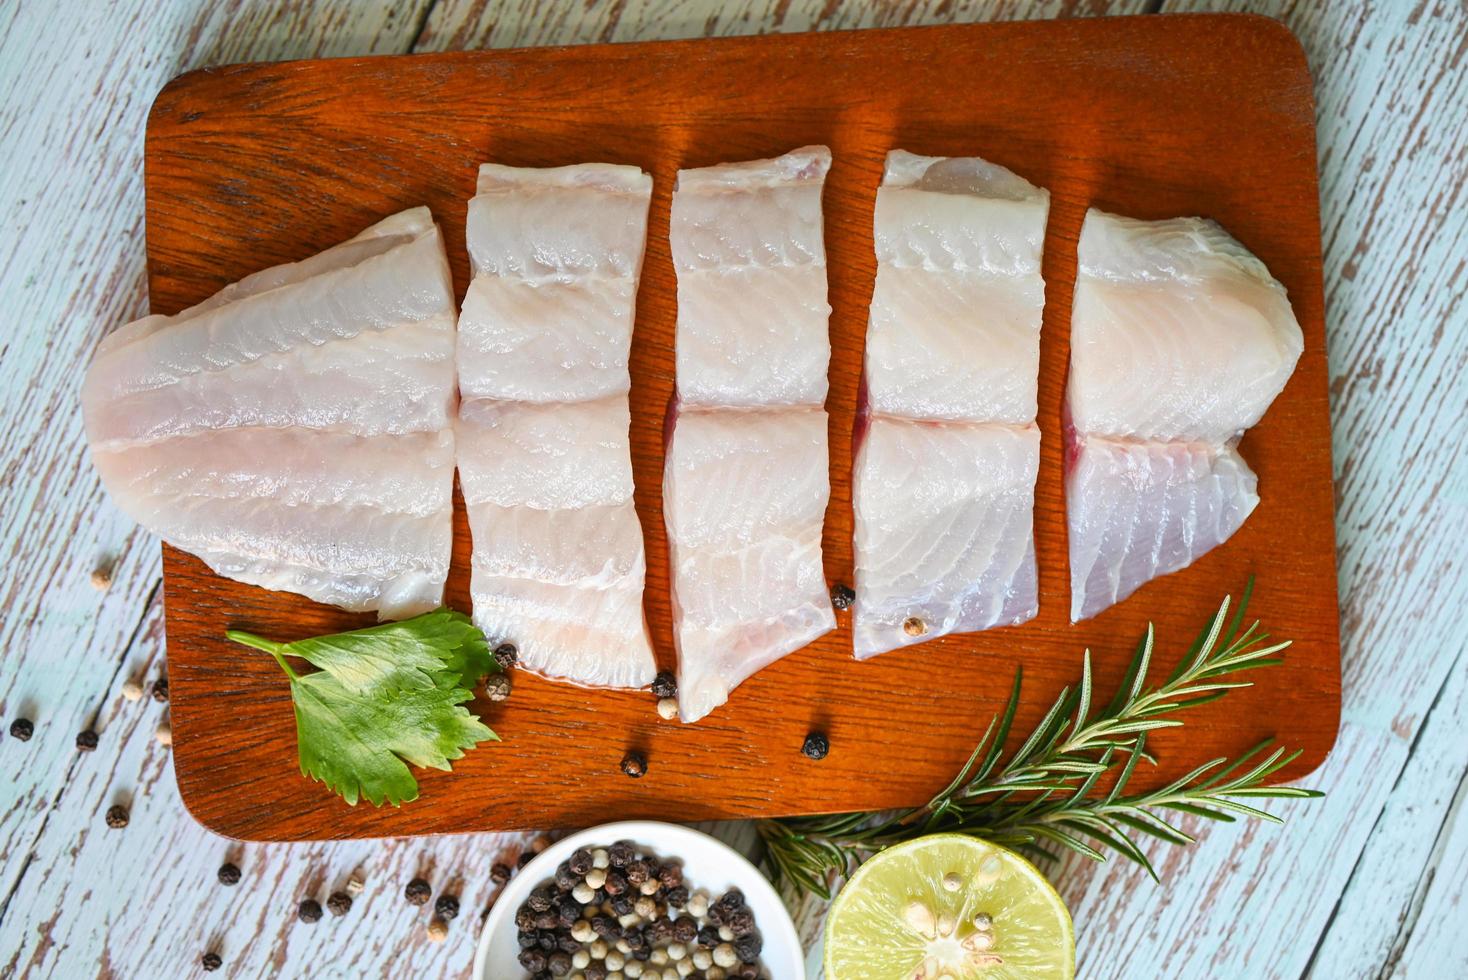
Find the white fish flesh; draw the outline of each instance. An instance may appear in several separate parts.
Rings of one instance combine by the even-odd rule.
[[[854,471],[856,586],[854,645],[858,659],[944,635],[1025,622],[1039,610],[1033,535],[1033,500],[1040,441],[1036,425],[1039,345],[1044,289],[1040,265],[1049,200],[1048,192],[980,158],[930,158],[894,150],[877,196],[874,224],[877,270],[866,343],[864,405]]]
[[[1235,533],[1258,503],[1255,474],[1234,448],[1241,434],[1258,421],[1289,378],[1303,348],[1303,337],[1285,292],[1260,261],[1216,223],[1195,217],[1145,222],[1092,210],[1083,224],[1072,322],[1070,375],[1067,396],[1067,491],[1073,622],[1094,616],[1154,578],[1184,568]]]
[[[443,242],[427,208],[400,213],[309,259],[257,272],[176,316],[151,316],[122,327],[103,341],[83,383],[82,404],[91,453],[104,484],[120,508],[164,540],[199,557],[218,573],[261,587],[294,592],[354,611],[377,610],[382,618],[400,618],[439,606],[450,560],[454,455],[454,299]]]
[[[822,561],[821,536],[829,489],[825,399],[830,348],[821,195],[831,156],[826,147],[807,147],[774,159],[680,171],[672,203],[670,245],[678,279],[677,392],[664,476],[664,514],[669,538],[680,715],[686,723],[701,718],[726,701],[731,691],[752,674],[835,627]]]
[[[458,466],[473,539],[471,586],[474,619],[493,643],[512,639],[520,648],[520,664],[545,675],[589,686],[633,688],[652,683],[656,667],[642,606],[646,565],[642,531],[635,509],[629,440],[628,363],[652,180],[635,167],[589,164],[545,170],[484,165],[468,212],[467,241],[474,273],[459,322]]]

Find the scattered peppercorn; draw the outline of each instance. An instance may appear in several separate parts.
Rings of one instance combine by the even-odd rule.
[[[671,672],[663,671],[656,675],[651,687],[652,693],[660,699],[675,697],[677,692],[676,678]]]
[[[119,804],[112,806],[106,811],[105,818],[106,825],[110,828],[115,829],[120,829],[127,826],[130,819],[130,815],[127,808]]]
[[[127,701],[134,702],[140,700],[144,692],[142,684],[136,679],[128,679],[122,686],[121,691],[122,695]]]
[[[512,690],[512,683],[508,675],[501,673],[489,676],[485,682],[486,697],[492,702],[502,702],[508,699]]]
[[[204,953],[201,959],[201,965],[203,970],[207,972],[212,972],[219,969],[222,965],[222,959],[216,952],[211,951]]]
[[[641,753],[634,750],[626,753],[621,762],[621,769],[623,773],[633,778],[640,778],[647,773],[647,761],[645,756]]]
[[[518,661],[518,650],[515,644],[510,642],[505,642],[497,646],[493,652],[494,659],[499,667],[503,670],[507,670],[516,665]]]
[[[916,637],[924,635],[927,631],[927,627],[924,621],[918,617],[915,616],[905,619],[902,625],[905,634],[911,637]]]
[[[448,932],[448,925],[443,919],[437,918],[433,918],[426,928],[426,933],[427,937],[431,942],[440,943],[445,940]]]
[[[166,747],[171,745],[173,740],[170,721],[166,716],[160,722],[155,732],[155,739],[158,744]]]
[[[17,740],[22,742],[29,741],[33,734],[34,730],[33,724],[29,719],[21,717],[14,720],[9,727],[9,734]]]
[[[241,871],[235,864],[227,862],[218,869],[217,876],[220,883],[227,886],[232,886],[237,884],[241,879]]]
[[[102,564],[92,570],[90,577],[91,585],[99,591],[105,591],[111,586],[113,578],[113,567],[109,564]]]
[[[297,917],[302,923],[313,924],[322,918],[323,911],[320,903],[308,897],[300,902],[297,909]]]
[[[339,891],[331,894],[328,899],[327,908],[334,916],[343,916],[349,912],[353,904],[351,896],[344,892]]]
[[[99,743],[98,736],[96,732],[89,729],[78,734],[76,738],[76,747],[78,751],[89,752],[95,750]]]
[[[818,732],[811,732],[805,737],[802,747],[802,754],[813,760],[822,760],[827,756],[830,747],[828,738],[825,734]]]
[[[834,608],[838,611],[843,611],[851,607],[855,598],[854,590],[842,583],[838,583],[831,588],[831,601]]]
[[[532,851],[526,850],[519,855],[516,864],[517,869],[522,868],[529,864],[536,856]]]
[[[512,875],[511,869],[506,865],[502,863],[494,863],[490,870],[490,875],[491,881],[497,885],[503,885],[509,881]]]
[[[662,719],[671,721],[677,718],[679,713],[678,704],[676,699],[671,697],[666,697],[658,700],[656,706],[657,713]]]
[[[450,921],[457,917],[460,910],[460,902],[458,896],[448,895],[440,895],[435,903],[435,913],[446,921]]]
[[[152,687],[152,699],[156,702],[163,703],[169,701],[169,683],[166,677],[156,680]]]
[[[345,890],[349,896],[354,897],[359,896],[365,890],[365,884],[362,878],[358,874],[353,874],[346,883]]]
[[[432,889],[428,882],[420,878],[415,878],[409,882],[405,888],[404,897],[411,904],[417,906],[424,905],[432,895]]]

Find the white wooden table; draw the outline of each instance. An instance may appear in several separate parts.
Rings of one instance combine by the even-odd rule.
[[[1321,2],[882,2],[616,0],[612,2],[250,0],[9,0],[0,7],[0,439],[0,717],[35,719],[28,744],[0,734],[0,977],[180,977],[198,974],[201,953],[217,949],[230,977],[467,976],[480,913],[492,896],[488,867],[523,846],[517,835],[283,846],[242,845],[212,836],[189,819],[178,798],[167,749],[153,739],[167,706],[120,697],[126,679],[158,676],[163,664],[158,543],[113,510],[86,460],[77,399],[82,370],[102,334],[146,311],[141,166],[145,115],[153,95],[173,75],[196,66],[250,60],[588,42],[1181,9],[1249,9],[1282,17],[1302,39],[1317,80],[1346,692],[1343,724],[1335,754],[1309,782],[1330,792],[1326,800],[1281,807],[1289,825],[1200,826],[1197,846],[1155,854],[1162,884],[1127,866],[1067,863],[1056,876],[1076,920],[1082,977],[1468,977],[1468,654],[1468,572],[1468,470],[1461,444],[1468,417],[1468,6],[1459,0]],[[439,946],[425,940],[426,911],[404,903],[401,888],[415,874],[463,897],[464,912]],[[356,871],[367,885],[348,916],[304,926],[292,914],[299,898],[327,896]],[[131,806],[131,825],[108,831],[102,814],[116,801]],[[217,885],[214,871],[227,858],[244,869],[238,887]],[[796,910],[807,936],[817,935],[823,909],[812,903]],[[101,735],[96,752],[77,753],[73,739],[90,726]],[[93,567],[116,563],[109,590],[92,587]],[[751,843],[748,826],[728,825],[721,833]]]

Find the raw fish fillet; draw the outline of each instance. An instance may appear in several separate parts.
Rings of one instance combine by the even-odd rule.
[[[1033,499],[1040,443],[1036,420],[1040,327],[1045,294],[1040,265],[1050,195],[1009,171],[978,158],[934,158],[893,151],[877,199],[873,226],[878,264],[866,344],[864,408],[854,469],[856,588],[854,648],[859,659],[945,635],[1025,622],[1038,611],[1038,587],[1033,538]]]
[[[1257,422],[1288,380],[1303,349],[1303,337],[1284,290],[1257,258],[1214,222],[1196,218],[1142,221],[1090,210],[1083,227],[1072,322],[1072,352],[1067,397],[1067,489],[1073,621],[1083,620],[1118,602],[1155,577],[1182,569],[1232,535],[1258,503],[1255,475],[1234,448],[1243,431]]]
[[[459,322],[458,466],[473,537],[471,586],[474,619],[494,644],[509,639],[519,646],[521,665],[548,676],[590,686],[633,688],[652,683],[656,666],[642,607],[645,567],[642,530],[635,510],[629,440],[628,361],[652,180],[635,167],[591,164],[551,169],[527,169],[484,165],[468,212],[467,241],[474,272]]]
[[[104,340],[83,384],[82,402],[89,443],[102,481],[120,508],[169,543],[198,556],[219,574],[357,611],[376,610],[383,619],[406,617],[440,605],[450,557],[454,455],[454,305],[451,279],[440,235],[426,207],[402,212],[309,259],[257,272],[176,316],[151,316],[124,326]]]
[[[664,514],[669,538],[680,717],[695,722],[726,701],[732,689],[756,672],[835,627],[821,556],[821,533],[829,492],[825,400],[830,349],[821,194],[831,155],[825,147],[807,147],[774,159],[680,171],[672,202],[670,245],[678,279],[677,386],[664,478]]]

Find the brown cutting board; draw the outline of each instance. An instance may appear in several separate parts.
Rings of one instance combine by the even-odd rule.
[[[369,619],[219,578],[190,556],[164,548],[176,771],[186,806],[207,827],[240,839],[308,839],[578,825],[631,816],[694,820],[869,809],[924,802],[961,764],[1023,664],[1027,687],[1015,732],[1033,723],[1093,650],[1101,691],[1113,688],[1148,620],[1157,624],[1159,667],[1170,667],[1224,595],[1257,575],[1256,611],[1274,635],[1295,641],[1285,665],[1258,673],[1256,686],[1195,712],[1184,730],[1155,738],[1159,767],[1138,777],[1149,783],[1272,735],[1305,752],[1286,774],[1299,777],[1320,764],[1336,737],[1340,698],[1331,462],[1312,88],[1302,49],[1282,25],[1248,16],[1183,16],[942,27],[236,66],[190,73],[170,83],[154,104],[146,141],[147,235],[152,309],[171,314],[258,268],[307,256],[406,206],[428,204],[443,227],[460,297],[469,282],[463,223],[481,161],[540,167],[598,160],[639,165],[656,178],[632,358],[632,439],[638,508],[648,541],[647,612],[661,665],[674,666],[661,490],[663,413],[673,387],[674,281],[666,237],[671,189],[677,169],[773,155],[803,144],[827,143],[835,155],[825,195],[831,302],[830,499],[823,546],[830,581],[852,581],[851,435],[874,267],[870,216],[885,153],[894,147],[932,155],[983,155],[1051,189],[1039,421],[1044,433],[1035,525],[1042,597],[1040,617],[1020,627],[947,638],[856,664],[846,613],[838,630],[748,680],[725,706],[693,727],[659,720],[649,693],[589,691],[518,674],[510,701],[476,708],[505,741],[472,751],[451,773],[420,772],[421,799],[401,808],[350,807],[298,773],[288,684],[272,659],[224,641],[227,626],[287,639],[367,624]],[[1198,214],[1218,219],[1263,259],[1288,290],[1305,333],[1305,351],[1287,388],[1241,448],[1260,476],[1261,505],[1235,538],[1185,571],[1154,582],[1092,622],[1069,624],[1060,427],[1077,236],[1087,205],[1146,218]],[[467,611],[469,537],[460,509],[448,602]],[[833,749],[822,763],[799,754],[805,733],[827,731]],[[638,781],[617,768],[629,746],[646,752],[650,772]]]

